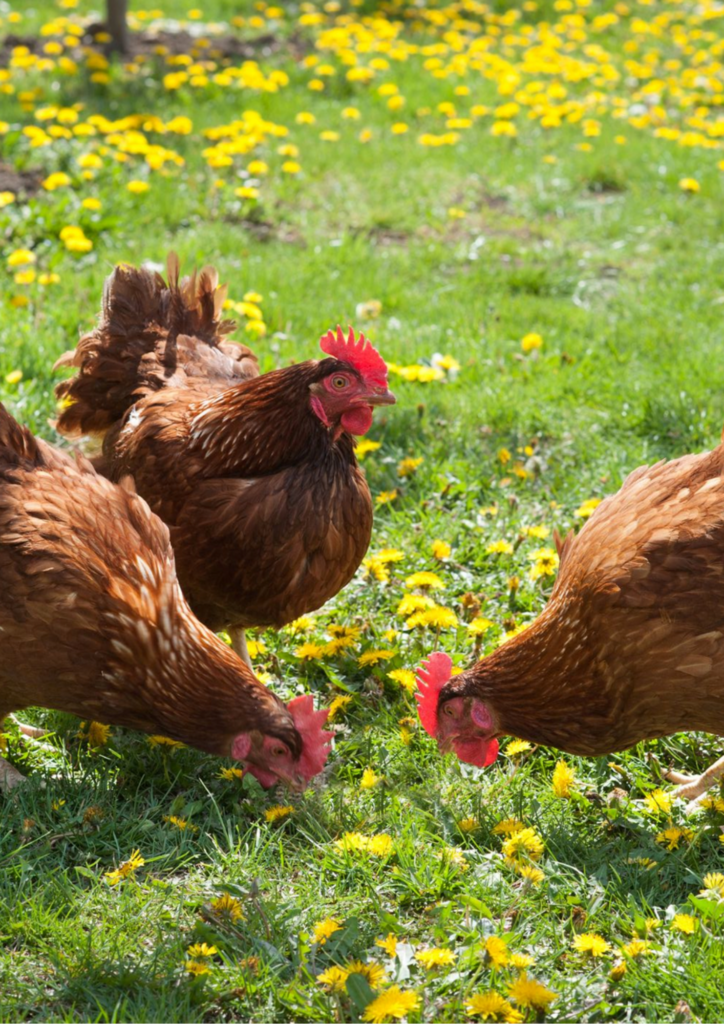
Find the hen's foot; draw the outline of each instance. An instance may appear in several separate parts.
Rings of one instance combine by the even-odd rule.
[[[17,785],[25,781],[25,777],[12,765],[0,756],[0,792],[7,794]]]
[[[231,645],[236,654],[246,663],[249,668],[253,670],[252,663],[249,654],[246,639],[245,629],[237,627],[228,630],[232,643]]]
[[[724,757],[722,757],[699,776],[689,776],[674,772],[668,772],[665,776],[668,780],[677,783],[677,788],[670,794],[674,798],[681,798],[689,801],[687,812],[694,810],[702,796],[724,776]]]
[[[32,739],[39,739],[48,735],[48,731],[44,729],[20,722],[13,714],[6,717],[11,721],[12,721],[21,733],[25,736]]]

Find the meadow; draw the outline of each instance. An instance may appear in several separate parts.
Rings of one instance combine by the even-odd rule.
[[[714,446],[724,424],[724,10],[710,0],[523,0],[519,3],[343,0],[295,3],[160,0],[158,10],[131,3],[134,52],[109,61],[97,5],[87,0],[0,4],[0,398],[21,421],[56,443],[53,361],[95,322],[105,276],[116,262],[159,264],[174,249],[186,271],[209,262],[219,269],[239,338],[255,347],[264,369],[316,356],[320,334],[337,323],[363,329],[387,359],[398,404],[382,414],[358,448],[377,504],[372,546],[355,580],[330,605],[282,630],[252,637],[256,671],[285,699],[305,691],[330,708],[336,743],[323,776],[301,797],[265,791],[231,765],[158,739],[38,709],[25,717],[52,730],[56,752],[32,750],[10,726],[0,744],[30,781],[0,802],[0,1020],[89,1021],[605,1021],[724,1020],[724,793],[716,792],[691,816],[668,798],[663,769],[700,771],[723,752],[717,737],[687,733],[598,759],[579,759],[509,739],[495,765],[482,771],[441,756],[418,724],[412,692],[416,665],[437,648],[465,667],[529,623],[544,605],[557,571],[553,531],[575,529],[636,465]]]

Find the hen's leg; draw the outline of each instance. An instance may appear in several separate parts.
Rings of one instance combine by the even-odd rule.
[[[24,776],[12,765],[0,756],[0,793],[7,793],[15,786],[24,780]],[[3,722],[8,716],[0,712],[0,733],[2,730]]]
[[[671,781],[680,783],[671,795],[691,801],[695,801],[710,789],[724,774],[724,757],[722,757],[696,778],[676,773],[667,773],[666,777]]]
[[[13,715],[8,715],[7,718],[14,723],[20,732],[25,736],[32,739],[38,739],[48,735],[48,731],[44,729],[25,724],[21,722]]]
[[[17,785],[25,780],[25,777],[12,765],[0,756],[0,792],[7,794]]]
[[[246,640],[245,629],[240,627],[229,628],[229,633],[232,643],[232,648],[239,657],[247,664],[250,669],[253,669],[252,663],[248,651]]]

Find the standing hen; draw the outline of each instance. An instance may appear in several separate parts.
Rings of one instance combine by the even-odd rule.
[[[0,724],[10,712],[37,705],[173,738],[208,752],[242,761],[265,787],[283,779],[298,788],[320,771],[327,757],[330,734],[321,731],[327,711],[314,712],[311,696],[295,698],[287,707],[259,681],[234,652],[194,618],[176,580],[168,530],[139,497],[97,475],[88,461],[74,459],[32,436],[0,406]],[[0,788],[8,788],[21,779],[17,770],[0,758]]]
[[[640,741],[690,729],[724,735],[724,444],[713,451],[637,469],[626,480],[618,493],[603,501],[580,533],[560,546],[560,571],[549,602],[532,626],[453,679],[449,657],[435,653],[418,673],[420,720],[444,752],[452,748],[461,760],[480,766],[492,763],[498,753],[498,735],[509,734],[580,755],[601,755],[626,748]],[[671,780],[682,784],[676,795],[695,800],[724,774],[724,756],[696,779],[670,773]]]
[[[224,295],[211,268],[178,283],[177,260],[169,257],[169,284],[152,271],[119,265],[106,282],[100,325],[55,365],[78,367],[78,374],[56,388],[62,406],[57,429],[68,437],[95,435],[103,438],[103,455],[95,465],[114,481],[131,473],[138,491],[169,527],[181,586],[195,613],[210,629],[230,628],[235,649],[247,658],[243,630],[251,626],[280,626],[325,603],[349,582],[368,548],[372,524],[372,504],[365,478],[355,459],[353,435],[362,435],[371,427],[373,406],[395,403],[387,384],[387,366],[365,337],[328,332],[320,341],[327,358],[304,362],[259,376],[255,359],[248,349],[222,342],[231,325],[218,319]]]

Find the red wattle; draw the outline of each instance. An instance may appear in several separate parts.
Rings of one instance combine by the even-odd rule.
[[[344,429],[349,433],[358,436],[364,435],[371,427],[373,420],[373,411],[371,406],[365,405],[358,405],[342,414],[340,421]]]
[[[495,739],[488,741],[477,739],[472,740],[453,740],[453,748],[458,758],[462,761],[480,767],[487,767],[495,761],[499,750],[499,742]]]

